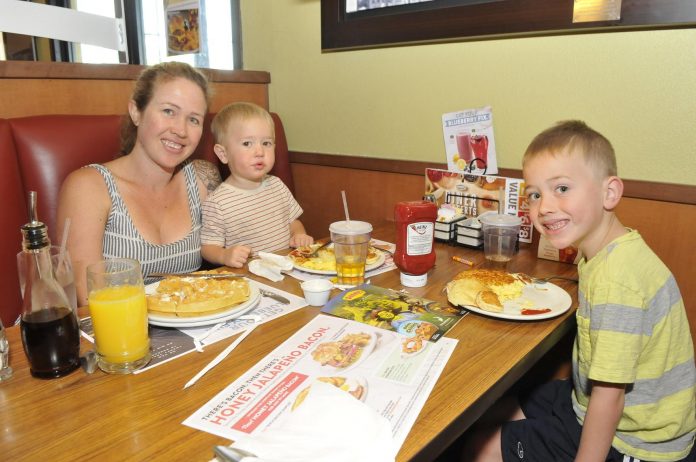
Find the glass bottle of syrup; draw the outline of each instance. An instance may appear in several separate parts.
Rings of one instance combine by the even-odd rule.
[[[21,227],[24,264],[26,270],[25,279],[25,287],[20,327],[24,351],[29,361],[31,373],[34,377],[45,378],[52,378],[64,376],[78,368],[80,343],[79,330],[76,314],[71,308],[64,290],[55,278],[51,260],[50,245],[46,225],[37,219],[36,208],[36,193],[32,190],[29,194],[29,207],[30,222]]]

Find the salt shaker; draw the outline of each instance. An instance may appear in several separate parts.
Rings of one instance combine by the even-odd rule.
[[[9,343],[7,339],[4,327],[0,319],[0,382],[8,379],[12,377],[13,371],[9,364]]]

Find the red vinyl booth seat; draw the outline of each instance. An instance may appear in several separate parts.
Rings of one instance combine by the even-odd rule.
[[[2,200],[3,224],[0,229],[0,292],[5,297],[0,307],[0,318],[5,326],[13,323],[21,311],[21,298],[16,263],[16,255],[21,249],[21,238],[20,227],[28,221],[27,196],[29,191],[37,191],[37,207],[39,219],[47,224],[50,236],[54,244],[59,224],[55,223],[60,186],[67,175],[74,170],[92,163],[104,163],[118,155],[120,142],[119,138],[121,115],[44,115],[0,120],[0,196]],[[282,122],[277,114],[271,113],[275,123],[276,141],[276,159],[274,169],[270,172],[283,180],[290,190],[294,191],[286,138]],[[203,136],[193,157],[211,161],[220,169],[223,179],[229,175],[229,170],[219,162],[213,151],[214,142],[210,130],[211,113],[205,120]]]

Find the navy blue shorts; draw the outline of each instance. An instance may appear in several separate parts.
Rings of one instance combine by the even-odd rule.
[[[579,447],[582,428],[576,419],[571,400],[572,384],[571,380],[556,380],[543,385],[535,389],[528,395],[520,399],[521,408],[527,418],[523,420],[508,422],[502,426],[501,441],[503,462],[556,462],[573,461]],[[623,462],[625,456],[612,447],[607,457],[608,462]],[[683,461],[693,461],[696,457],[696,443],[691,452]]]

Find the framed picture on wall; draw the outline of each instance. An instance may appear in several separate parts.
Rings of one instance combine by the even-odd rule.
[[[573,22],[575,5],[583,0],[434,0],[411,3],[382,1],[374,3],[360,3],[365,6],[360,10],[357,0],[321,0],[322,51],[334,51],[415,44],[521,37],[526,36],[637,30],[664,28],[696,27],[696,3],[692,0],[622,0],[620,19],[592,22]],[[377,8],[378,3],[384,6]]]

